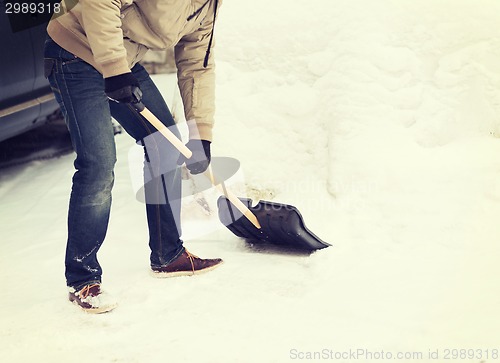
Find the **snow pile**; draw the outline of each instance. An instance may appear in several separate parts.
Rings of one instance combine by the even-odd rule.
[[[7,171],[0,176],[2,227],[0,231],[0,273],[4,306],[0,313],[0,357],[1,361],[144,362],[171,360],[177,362],[288,362],[298,359],[294,352],[360,349],[390,352],[423,352],[420,361],[432,361],[427,353],[438,349],[442,360],[445,349],[483,349],[483,356],[461,361],[482,361],[486,350],[498,348],[500,292],[496,278],[500,272],[497,265],[500,205],[500,28],[500,2],[489,0],[392,1],[346,0],[246,1],[225,1],[217,25],[217,121],[212,154],[240,159],[248,191],[253,197],[297,205],[310,229],[335,246],[308,256],[261,251],[241,242],[224,228],[186,241],[186,245],[199,256],[221,256],[226,262],[219,270],[197,278],[154,280],[148,276],[147,230],[143,208],[135,199],[129,176],[128,154],[134,143],[124,136],[117,136],[118,161],[110,230],[99,257],[104,269],[105,288],[119,299],[119,308],[104,316],[86,316],[66,302],[63,273],[66,210],[72,170],[72,156]],[[185,236],[194,236],[193,230],[215,218],[193,207],[186,216]],[[156,77],[161,90],[170,96],[168,77]]]

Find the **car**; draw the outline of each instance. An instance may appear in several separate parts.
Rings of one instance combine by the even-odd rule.
[[[47,22],[32,25],[19,29],[14,28],[6,12],[5,2],[1,2],[0,7],[0,135],[0,142],[26,132],[44,124],[49,120],[61,117],[59,107],[52,92],[48,81],[44,76],[44,64],[43,53],[44,43],[47,35],[46,30]]]

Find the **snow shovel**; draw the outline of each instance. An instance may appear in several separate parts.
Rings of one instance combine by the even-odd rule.
[[[308,229],[305,225],[302,217],[297,208],[291,205],[283,204],[260,200],[255,206],[251,206],[252,200],[247,198],[240,198],[245,205],[256,217],[260,221],[261,227],[260,229],[255,228],[246,218],[242,218],[241,214],[230,202],[228,198],[221,196],[218,200],[219,219],[228,229],[236,235],[250,242],[266,242],[274,245],[286,247],[291,247],[295,249],[312,251],[328,247],[331,245],[323,241]]]
[[[223,195],[218,199],[219,219],[228,229],[238,236],[251,241],[259,240],[279,245],[284,245],[311,251],[331,246],[320,239],[306,228],[301,215],[295,206],[264,201],[260,201],[257,206],[252,207],[250,199],[240,199],[226,188],[223,181],[218,181],[210,166],[204,174]],[[192,156],[192,152],[153,114],[140,102],[134,105],[138,112],[149,122],[183,155],[188,159]]]

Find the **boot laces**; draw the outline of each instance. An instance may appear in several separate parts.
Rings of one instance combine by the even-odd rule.
[[[199,257],[191,253],[186,249],[187,257],[189,258],[192,268],[193,274],[195,273],[194,260],[195,258],[199,259]]]
[[[91,284],[87,285],[81,289],[78,293],[78,294],[82,300],[83,299],[87,298],[90,293],[90,289],[94,287],[95,286],[99,286],[99,284],[95,283],[96,284]]]

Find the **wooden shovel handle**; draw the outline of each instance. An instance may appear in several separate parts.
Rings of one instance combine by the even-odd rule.
[[[160,121],[157,117],[141,104],[136,104],[137,111],[161,133],[180,153],[188,159],[192,157],[192,151],[184,145],[181,140]],[[240,199],[228,190],[222,187],[220,183],[217,183],[212,172],[211,168],[210,166],[204,174],[219,191],[226,196],[229,200],[256,228],[261,229],[261,226],[257,218],[253,212],[249,210],[247,206],[242,203]]]
[[[148,109],[145,106],[141,111],[138,107],[138,112],[155,127],[155,129],[161,133],[180,153],[188,159],[192,157],[192,151],[186,147],[184,143],[170,130]]]

